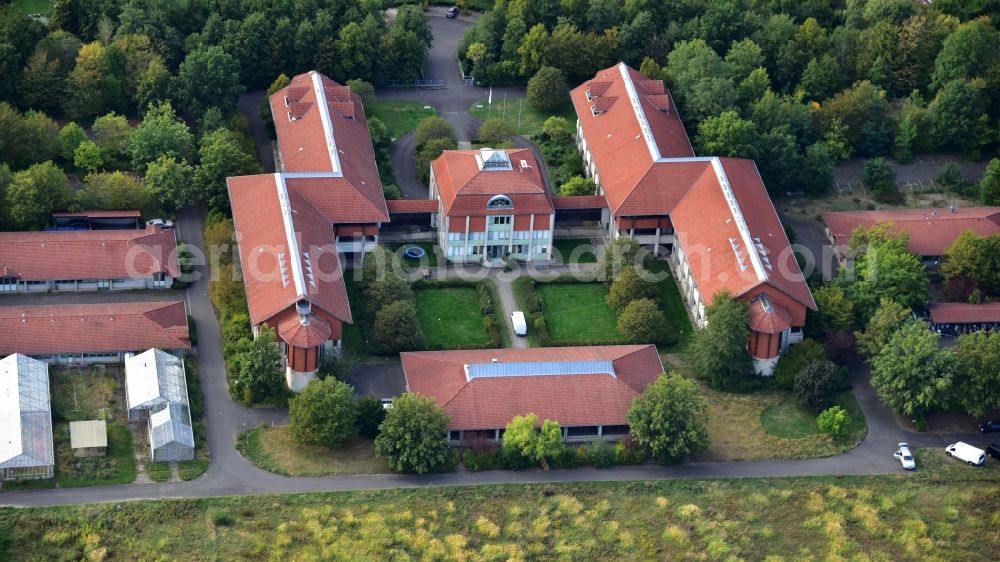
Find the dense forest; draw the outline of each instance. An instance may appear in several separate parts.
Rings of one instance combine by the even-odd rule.
[[[390,78],[415,78],[423,64],[432,37],[423,12],[418,6],[403,6],[387,26],[379,3],[365,0],[174,0],[55,0],[47,22],[21,14],[7,0],[0,0],[0,227],[19,229],[45,228],[50,211],[65,208],[139,208],[147,214],[167,213],[197,199],[224,211],[228,206],[225,177],[259,171],[247,119],[236,107],[241,93],[287,82],[289,76],[316,68],[342,83],[354,78],[376,82]]]
[[[822,193],[832,185],[832,165],[853,155],[865,157],[891,156],[904,163],[918,153],[953,152],[975,160],[995,154],[1000,126],[1000,37],[994,24],[1000,17],[998,0],[869,0],[515,0],[500,0],[464,36],[458,52],[465,69],[483,84],[523,84],[544,66],[558,68],[572,86],[582,82],[621,59],[653,78],[664,79],[671,88],[698,153],[755,158],[769,189],[776,193],[795,192]]]

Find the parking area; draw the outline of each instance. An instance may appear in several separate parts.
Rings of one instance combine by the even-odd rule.
[[[392,398],[405,392],[406,384],[401,364],[397,362],[358,363],[347,378],[347,382],[355,387],[355,395],[359,397]]]

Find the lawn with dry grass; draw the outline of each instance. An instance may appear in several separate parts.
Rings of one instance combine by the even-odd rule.
[[[623,562],[654,560],[913,560],[981,560],[1000,550],[999,462],[982,469],[925,461],[938,452],[916,451],[927,469],[884,476],[610,482],[372,490],[367,491],[164,500],[46,508],[0,508],[0,558],[116,560],[146,559],[152,552],[161,560],[501,560],[520,561],[613,560]]]
[[[390,473],[389,468],[385,460],[375,455],[373,441],[358,437],[337,450],[324,447],[302,445],[293,440],[288,425],[271,427],[262,426],[247,431],[238,438],[237,447],[245,457],[258,467],[276,473],[291,476],[311,476],[383,473]]]
[[[716,391],[701,385],[709,404],[708,425],[710,444],[707,450],[695,456],[695,460],[714,461],[815,458],[836,455],[852,448],[862,441],[866,432],[864,418],[851,392],[840,395],[837,402],[850,412],[854,421],[849,438],[835,439],[815,429],[815,415],[805,412],[796,405],[788,392],[780,391],[757,392],[750,394],[734,394]]]

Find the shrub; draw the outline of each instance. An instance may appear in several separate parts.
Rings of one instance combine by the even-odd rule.
[[[813,362],[796,374],[794,385],[794,391],[796,398],[800,404],[813,410],[821,410],[832,405],[836,393],[846,386],[846,370],[827,360]]]
[[[817,418],[817,425],[820,430],[834,437],[842,437],[846,435],[850,425],[851,421],[850,415],[841,406],[834,406],[820,413]]]
[[[788,352],[779,360],[774,372],[775,383],[779,388],[791,391],[794,387],[796,375],[803,369],[814,362],[828,359],[823,345],[812,339],[806,338],[798,344],[791,346]]]
[[[630,434],[625,436],[615,444],[615,460],[616,464],[624,465],[639,464],[643,463],[646,459],[646,451],[636,445]]]
[[[616,451],[612,446],[602,439],[598,439],[590,443],[586,449],[586,458],[588,463],[596,468],[602,469],[610,467],[614,465],[616,461]]]
[[[899,200],[900,196],[897,188],[895,175],[894,173],[883,158],[875,158],[864,161],[863,178],[865,186],[873,192],[878,200],[885,202],[895,202]]]
[[[366,397],[358,402],[357,413],[357,419],[358,433],[362,436],[371,439],[375,439],[378,434],[380,425],[384,420],[386,416],[386,411],[380,400],[372,397]]]
[[[487,119],[481,126],[478,131],[478,140],[483,143],[493,146],[499,146],[509,141],[514,134],[514,130],[500,117]]]
[[[550,468],[561,469],[577,468],[586,464],[586,455],[584,447],[576,448],[564,447],[550,459]]]
[[[212,523],[216,526],[228,526],[232,524],[233,520],[227,511],[223,510],[214,510],[211,514]]]
[[[390,304],[401,302],[414,303],[414,297],[410,284],[393,274],[388,274],[374,281],[365,289],[366,305],[370,314],[375,314]]]
[[[971,195],[974,189],[972,184],[966,179],[959,165],[955,162],[947,162],[940,170],[936,179],[937,183],[949,191],[955,192],[960,195]]]
[[[462,462],[466,469],[472,472],[487,470],[494,470],[501,467],[500,445],[492,440],[480,438],[466,439],[466,445],[462,453]]]

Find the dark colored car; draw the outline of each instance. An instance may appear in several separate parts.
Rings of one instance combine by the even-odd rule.
[[[988,455],[996,459],[1000,460],[1000,444],[992,443],[987,446],[986,451]]]
[[[1000,432],[1000,421],[992,420],[994,421],[988,421],[983,423],[979,426],[979,430],[983,433],[989,433]]]
[[[452,19],[456,18],[459,14],[459,9],[457,6],[453,6],[449,8],[448,8],[446,12],[446,17],[450,19]]]

